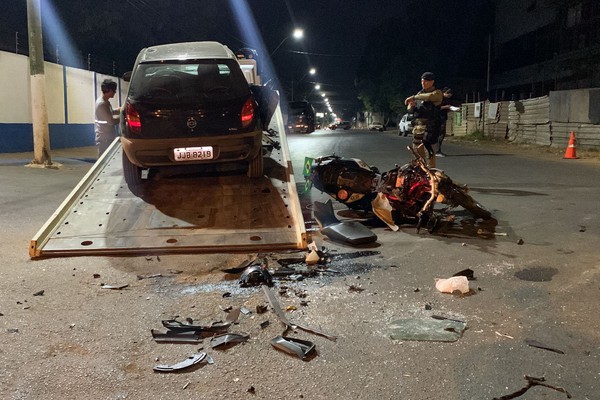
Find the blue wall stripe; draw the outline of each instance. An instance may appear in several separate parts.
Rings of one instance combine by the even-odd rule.
[[[93,146],[95,145],[94,124],[49,124],[50,145],[50,149]],[[12,153],[33,151],[33,131],[32,124],[6,123],[0,123],[0,153]]]
[[[67,84],[67,77],[66,66],[63,65],[63,84],[64,112],[65,112],[64,117],[65,123],[67,124],[69,123],[68,106]]]

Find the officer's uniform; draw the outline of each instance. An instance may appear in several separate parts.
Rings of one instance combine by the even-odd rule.
[[[421,157],[425,160],[428,160],[429,167],[435,167],[435,152],[431,146],[437,142],[439,134],[439,118],[440,106],[443,100],[443,93],[438,89],[433,86],[427,90],[421,90],[413,97],[416,103],[414,108],[409,108],[415,115],[413,131],[413,146]]]

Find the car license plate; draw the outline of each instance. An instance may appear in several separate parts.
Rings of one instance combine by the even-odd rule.
[[[202,147],[176,148],[174,150],[174,157],[175,161],[182,161],[205,160],[209,160],[214,158],[213,147],[211,146],[204,146]]]

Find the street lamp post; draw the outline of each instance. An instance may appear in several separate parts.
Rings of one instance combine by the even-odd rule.
[[[284,38],[271,53],[271,58],[283,44],[283,43],[291,37],[292,37],[297,40],[299,40],[303,38],[304,37],[304,33],[303,29],[297,28],[293,31],[292,35],[284,37]]]
[[[300,84],[306,77],[308,75],[315,75],[317,71],[316,72],[316,68],[312,67],[296,82],[296,85]],[[294,82],[292,79],[291,92],[292,102],[294,99]]]

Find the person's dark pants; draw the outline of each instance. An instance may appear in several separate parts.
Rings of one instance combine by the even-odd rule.
[[[114,138],[110,139],[100,139],[96,141],[96,145],[98,149],[98,158],[106,151],[111,144],[113,142]]]
[[[443,153],[442,150],[442,143],[445,137],[446,131],[446,122],[444,121],[441,123],[439,136],[437,144],[437,153]]]

